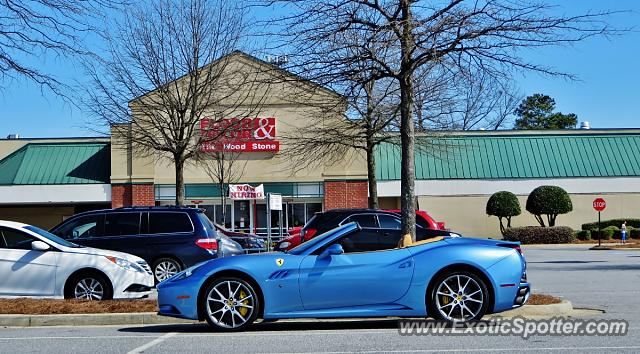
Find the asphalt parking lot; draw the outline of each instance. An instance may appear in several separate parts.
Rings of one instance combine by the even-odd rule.
[[[326,322],[315,321],[260,324],[245,333],[211,333],[205,325],[170,325],[136,326],[21,328],[0,328],[0,353],[208,353],[212,352],[243,353],[283,353],[316,352],[332,353],[375,352],[445,353],[506,352],[516,351],[525,352],[640,352],[640,339],[637,335],[640,328],[640,309],[638,298],[640,291],[640,251],[588,251],[585,246],[559,247],[558,246],[524,248],[529,265],[529,276],[536,292],[560,295],[572,301],[575,307],[604,309],[605,313],[597,318],[626,319],[630,324],[629,334],[619,337],[537,336],[527,339],[509,336],[399,336],[396,321],[383,320],[352,322]]]

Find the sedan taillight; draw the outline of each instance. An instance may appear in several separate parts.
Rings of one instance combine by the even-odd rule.
[[[197,239],[195,243],[199,247],[208,250],[217,250],[218,248],[218,241],[215,239],[205,238],[201,238],[203,239]]]

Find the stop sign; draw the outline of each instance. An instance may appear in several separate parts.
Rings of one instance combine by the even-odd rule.
[[[602,198],[595,198],[593,202],[593,208],[597,211],[601,212],[602,211],[606,208],[606,201]]]

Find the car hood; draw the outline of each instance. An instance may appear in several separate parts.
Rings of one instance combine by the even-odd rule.
[[[79,248],[65,248],[65,253],[70,253],[91,255],[102,256],[108,256],[121,258],[129,261],[134,262],[145,261],[141,258],[127,253],[109,250],[87,247],[81,247]]]

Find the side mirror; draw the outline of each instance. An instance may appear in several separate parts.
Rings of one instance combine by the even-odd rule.
[[[337,255],[342,254],[345,252],[340,244],[333,244],[323,251],[318,257],[318,259],[322,259],[330,257],[332,255]]]
[[[31,244],[32,251],[33,250],[38,251],[42,251],[42,252],[50,250],[51,247],[46,243],[42,241],[33,241]]]

